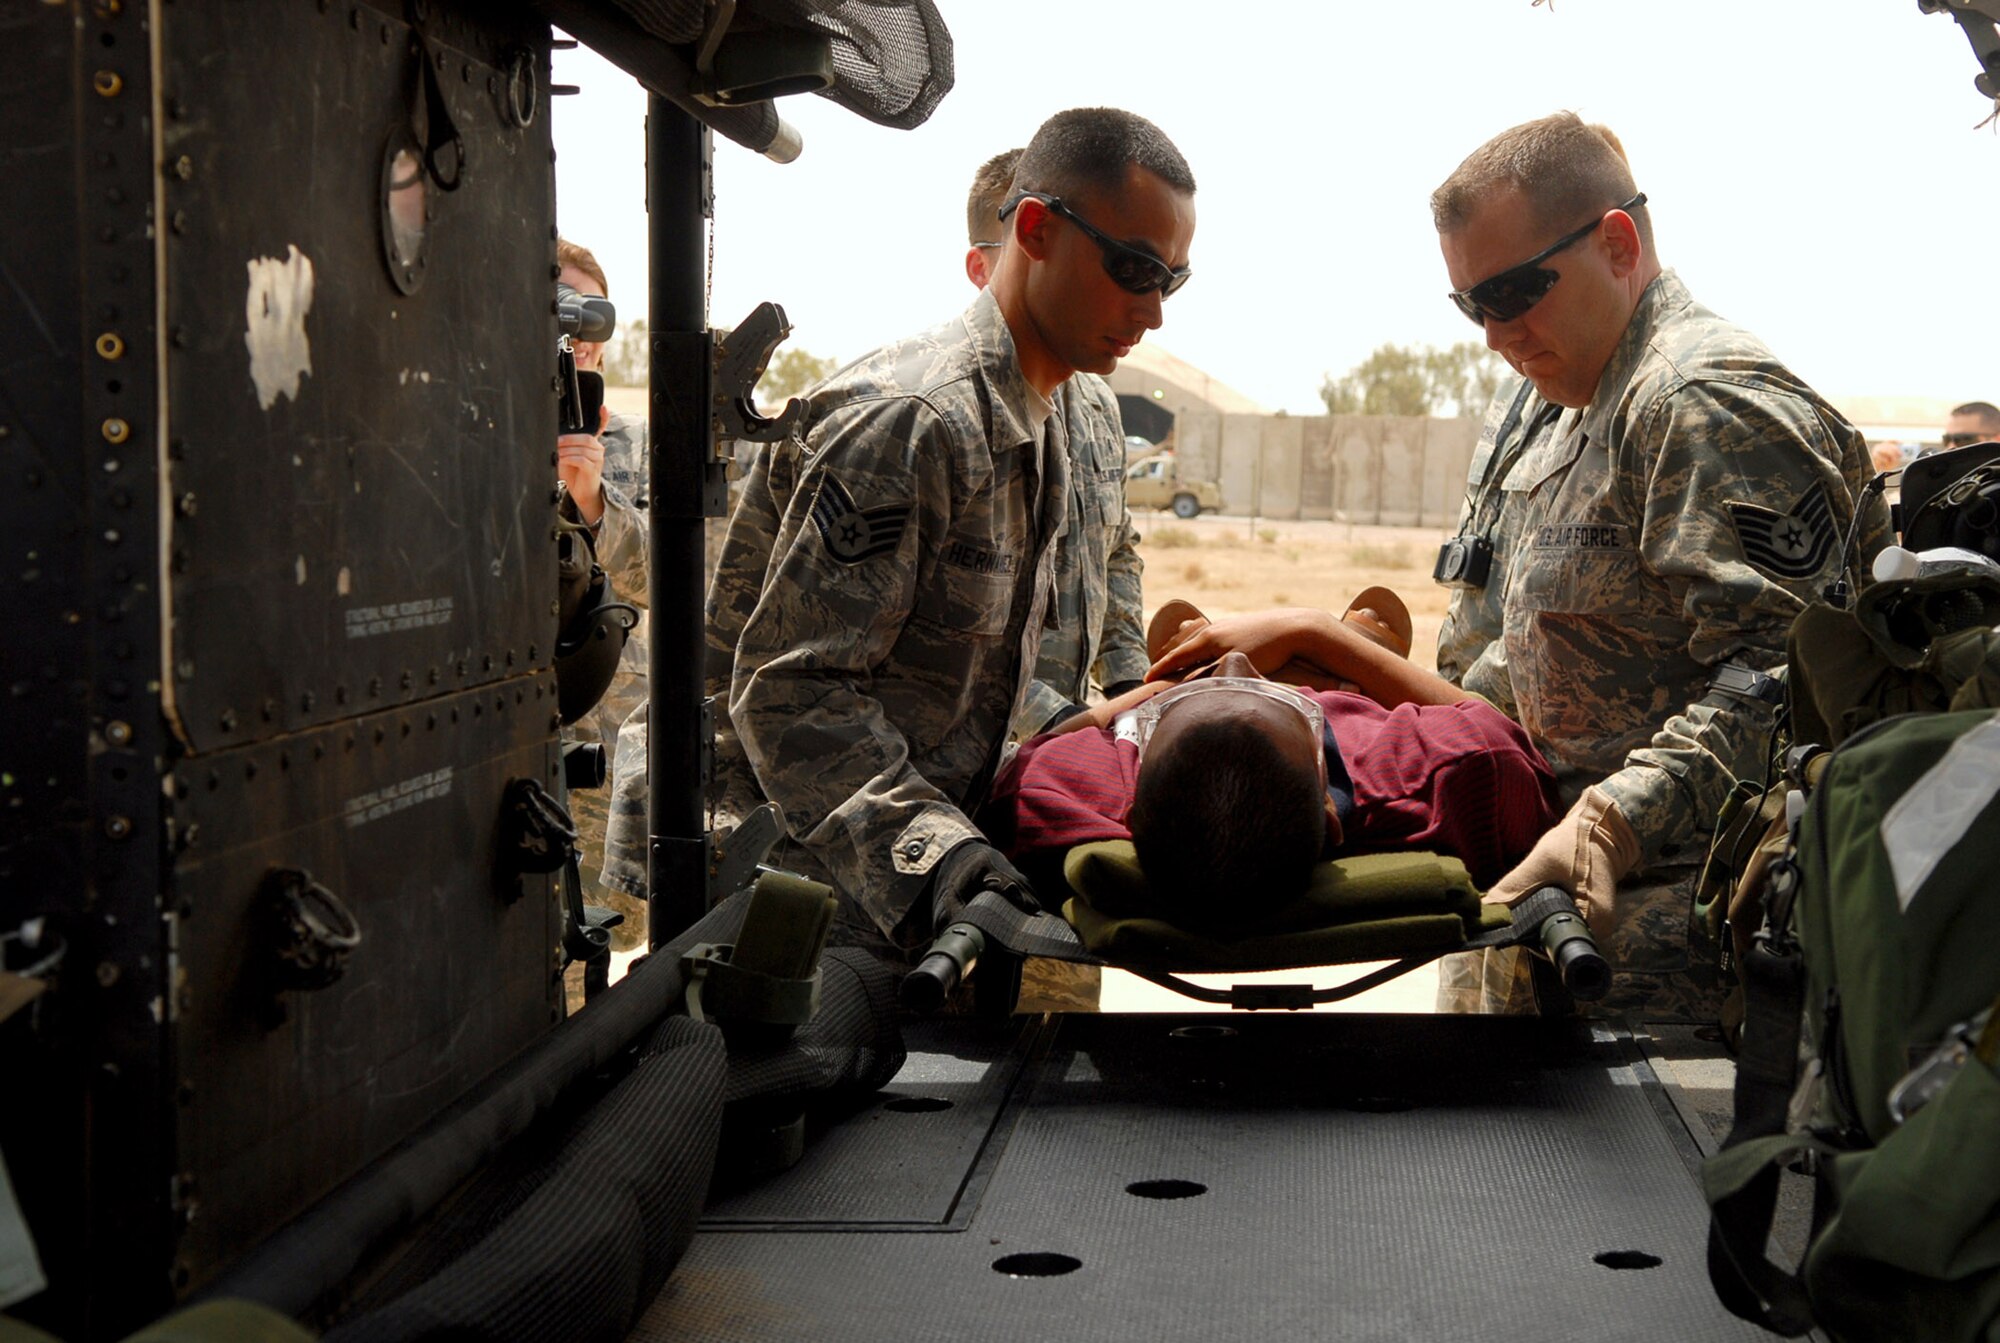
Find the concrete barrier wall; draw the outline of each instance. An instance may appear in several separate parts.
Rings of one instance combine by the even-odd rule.
[[[1183,473],[1220,482],[1224,512],[1287,519],[1333,518],[1360,524],[1449,528],[1456,520],[1479,427],[1475,419],[1384,416],[1296,417],[1184,412],[1176,422],[1175,443]]]

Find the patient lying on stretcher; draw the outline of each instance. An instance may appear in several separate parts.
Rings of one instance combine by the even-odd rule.
[[[1344,619],[1318,610],[1286,610],[1210,623],[1184,602],[1164,608],[1148,638],[1156,660],[1149,683],[1026,743],[997,778],[980,820],[988,835],[1044,894],[1062,890],[1061,859],[1073,845],[1131,839],[1159,917],[1186,928],[1219,934],[1250,923],[1299,896],[1322,858],[1372,851],[1420,849],[1457,856],[1482,888],[1509,869],[1559,816],[1553,775],[1520,727],[1491,706],[1407,662],[1408,617],[1391,593],[1374,589],[1378,610],[1351,608]]]

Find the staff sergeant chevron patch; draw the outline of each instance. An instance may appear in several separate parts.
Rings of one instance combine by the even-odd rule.
[[[811,517],[829,554],[843,564],[857,565],[875,556],[892,551],[898,546],[912,511],[912,505],[886,505],[860,510],[850,494],[837,478],[829,474],[824,477],[811,509]]]
[[[1745,558],[1752,566],[1779,579],[1802,580],[1820,572],[1837,542],[1836,527],[1824,484],[1815,484],[1784,513],[1754,504],[1731,502],[1727,506]]]

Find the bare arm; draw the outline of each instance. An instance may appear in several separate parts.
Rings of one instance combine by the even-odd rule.
[[[1148,671],[1151,678],[1169,677],[1204,665],[1233,650],[1247,654],[1260,672],[1272,675],[1297,660],[1354,683],[1360,692],[1389,708],[1405,703],[1428,705],[1455,703],[1475,696],[1416,666],[1352,628],[1330,612],[1313,608],[1293,608],[1214,620],[1169,649]]]

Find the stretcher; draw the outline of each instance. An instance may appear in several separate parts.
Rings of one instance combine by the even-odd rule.
[[[1129,841],[1080,845],[1065,856],[1064,875],[1070,891],[1060,913],[1023,910],[996,892],[982,892],[951,920],[901,986],[904,1004],[918,1012],[936,1011],[961,982],[971,979],[983,1015],[1012,1011],[1023,958],[1036,957],[1123,969],[1192,999],[1247,1010],[1300,1010],[1358,995],[1451,953],[1517,946],[1535,953],[1537,1002],[1547,1011],[1562,1009],[1564,998],[1593,1002],[1610,988],[1610,971],[1568,891],[1547,886],[1511,908],[1484,904],[1463,865],[1455,858],[1423,852],[1356,855],[1322,861],[1303,895],[1258,923],[1233,929],[1228,936],[1181,928],[1149,915],[1145,881]],[[1390,963],[1350,981],[1329,987],[1259,982],[1211,988],[1182,977],[1189,973],[1267,971],[1384,961]]]

